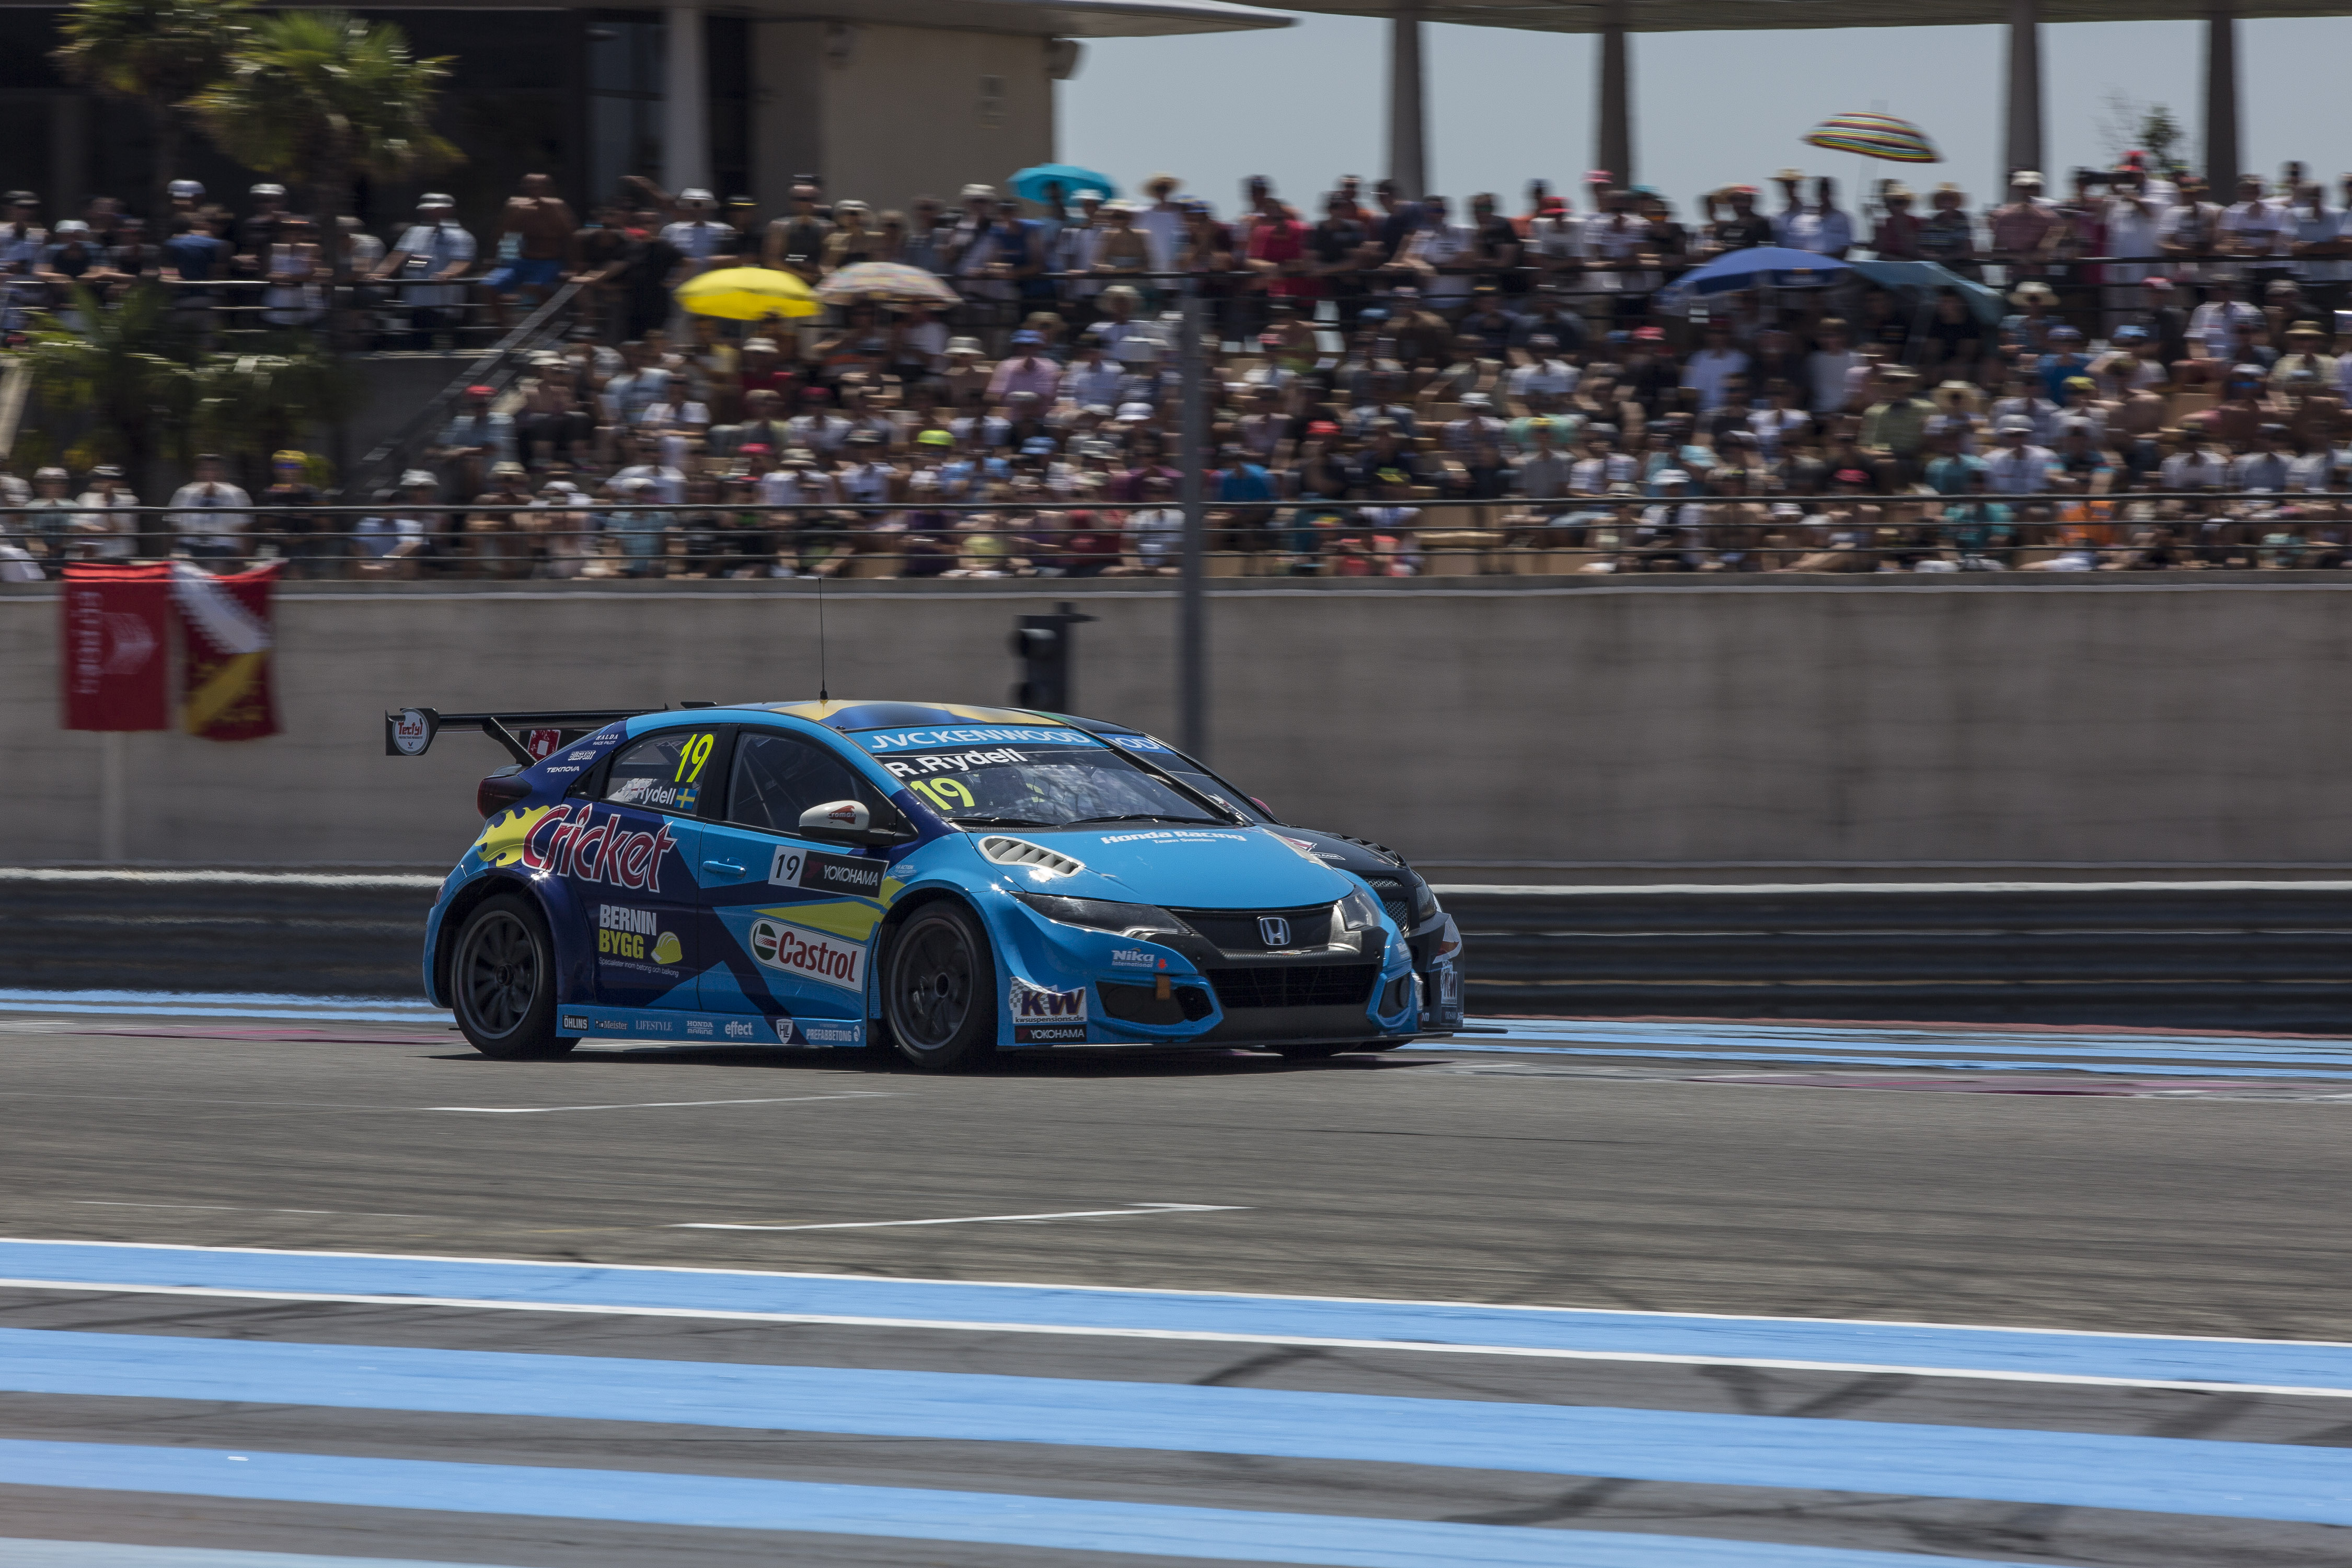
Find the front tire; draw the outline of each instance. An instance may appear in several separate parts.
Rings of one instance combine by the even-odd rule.
[[[556,978],[552,946],[544,920],[531,901],[518,894],[501,893],[484,900],[467,916],[453,951],[449,988],[457,1023],[470,1043],[483,1055],[502,1060],[559,1056],[570,1050],[577,1042],[556,1035]]]
[[[960,904],[942,902],[924,907],[901,926],[890,943],[882,1003],[891,1041],[900,1059],[920,1071],[969,1071],[987,1064],[995,1054],[996,986],[990,945],[976,919]]]

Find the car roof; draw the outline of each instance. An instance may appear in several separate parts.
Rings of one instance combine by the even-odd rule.
[[[1061,724],[1059,717],[1034,710],[957,703],[864,700],[835,700],[744,705],[761,708],[767,711],[813,721],[838,731],[980,724],[1018,725]]]

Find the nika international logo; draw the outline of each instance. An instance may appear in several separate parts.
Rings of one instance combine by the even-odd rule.
[[[593,804],[554,806],[532,826],[521,844],[523,863],[530,868],[590,882],[604,881],[626,889],[659,893],[663,862],[677,843],[666,821],[653,832],[633,832],[618,815],[597,816]]]

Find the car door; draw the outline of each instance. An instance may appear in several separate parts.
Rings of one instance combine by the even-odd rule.
[[[747,725],[736,732],[721,807],[705,823],[701,862],[706,931],[714,946],[699,982],[700,1006],[710,1013],[761,1015],[768,1021],[761,1032],[790,1044],[847,1045],[862,1044],[867,969],[887,866],[884,851],[819,842],[799,832],[800,816],[812,807],[850,799],[865,802],[879,821],[897,815],[849,760],[814,737]]]
[[[712,779],[721,731],[717,727],[678,727],[641,738],[617,748],[551,848],[586,921],[596,961],[596,1000],[606,1005],[692,1010],[697,1003],[696,972],[701,961],[695,868],[704,831],[696,815]]]

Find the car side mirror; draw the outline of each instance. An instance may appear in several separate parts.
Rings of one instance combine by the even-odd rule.
[[[883,820],[877,821],[870,806],[852,798],[815,805],[802,813],[797,828],[802,836],[815,839],[869,846],[887,845],[900,842],[910,836],[906,824],[896,813],[886,808]]]

